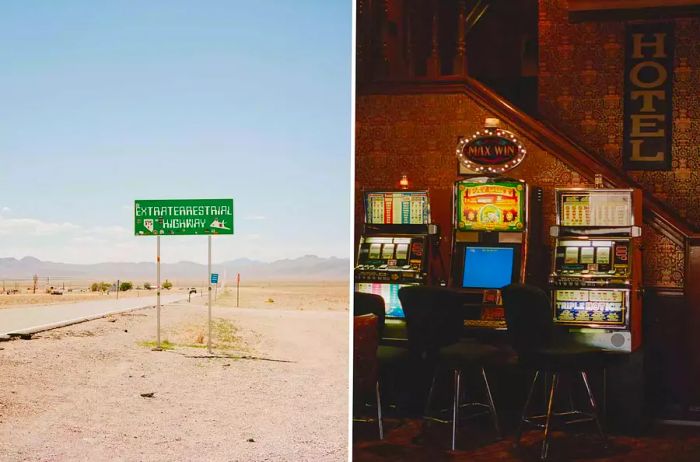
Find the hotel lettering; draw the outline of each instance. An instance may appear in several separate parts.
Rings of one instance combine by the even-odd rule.
[[[672,124],[673,40],[672,24],[668,23],[640,24],[628,26],[626,40],[624,134],[623,147],[623,162],[626,170],[667,170],[671,168]]]

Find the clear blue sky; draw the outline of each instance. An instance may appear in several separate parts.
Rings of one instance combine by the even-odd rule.
[[[67,262],[140,261],[153,259],[155,239],[133,236],[133,199],[234,197],[236,208],[236,236],[215,238],[214,261],[245,257],[267,261],[310,254],[349,257],[351,0],[261,1],[209,0],[67,0],[55,1],[5,0],[0,7],[0,257],[34,256],[41,259]],[[206,261],[206,238],[175,237],[162,240],[163,261]]]

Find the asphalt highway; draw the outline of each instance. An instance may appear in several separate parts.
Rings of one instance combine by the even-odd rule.
[[[114,313],[129,311],[140,308],[155,306],[156,302],[156,296],[148,296],[146,297],[133,297],[118,299],[102,300],[72,303],[44,305],[20,305],[12,308],[0,309],[0,337],[19,332],[44,330],[58,324],[68,324],[98,317]],[[170,295],[161,295],[161,305],[188,298],[187,294],[174,294]]]

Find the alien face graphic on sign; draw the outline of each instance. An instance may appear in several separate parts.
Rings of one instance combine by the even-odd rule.
[[[154,230],[154,220],[152,219],[144,219],[144,226],[148,231],[153,232]]]

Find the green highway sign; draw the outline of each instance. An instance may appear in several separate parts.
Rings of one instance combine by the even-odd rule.
[[[134,209],[135,215],[135,235],[140,236],[169,235],[211,235],[234,234],[233,207],[233,199],[184,199],[182,200],[136,200]]]

